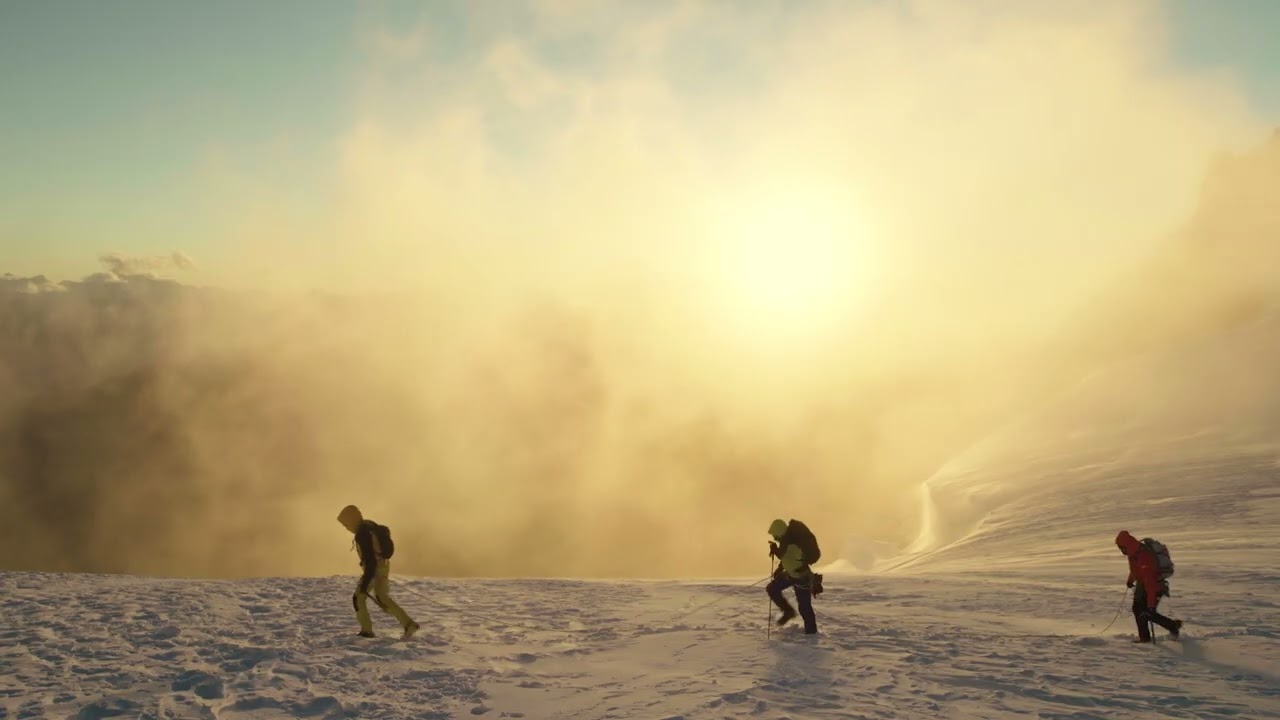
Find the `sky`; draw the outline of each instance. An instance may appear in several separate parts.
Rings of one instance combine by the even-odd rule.
[[[773,83],[767,50],[793,42],[791,26],[825,5],[819,2],[721,2],[705,4],[730,22],[709,26],[663,27],[659,17],[681,13],[690,4],[546,1],[527,3],[473,4],[435,0],[420,3],[278,2],[173,3],[126,0],[111,3],[52,1],[0,4],[0,268],[7,272],[72,277],[93,271],[99,254],[113,250],[136,256],[187,252],[208,282],[230,282],[234,267],[242,270],[255,219],[297,237],[291,252],[323,252],[327,211],[344,188],[333,165],[377,116],[379,133],[407,132],[427,114],[454,102],[487,108],[482,131],[469,129],[458,115],[455,133],[484,132],[486,151],[510,167],[538,168],[554,150],[536,129],[568,122],[573,111],[559,94],[565,82],[664,82],[671,95],[648,97],[652,103],[676,102],[676,107],[645,110],[689,113],[712,128],[696,140],[706,152],[737,153],[728,137],[716,138],[717,113],[747,112],[761,83]],[[1168,20],[1168,58],[1179,68],[1230,75],[1247,104],[1261,117],[1280,122],[1280,46],[1269,40],[1267,29],[1280,26],[1280,4],[1261,0],[1171,0],[1158,11]],[[501,101],[485,93],[503,93],[475,71],[485,64],[509,85]],[[643,79],[618,69],[642,64],[661,72]]]

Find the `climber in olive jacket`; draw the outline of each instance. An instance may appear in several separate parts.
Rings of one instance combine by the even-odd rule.
[[[796,617],[796,611],[781,593],[788,588],[793,588],[806,634],[817,634],[816,618],[812,605],[812,596],[821,592],[821,576],[815,575],[810,567],[810,562],[816,562],[820,554],[815,536],[802,522],[794,519],[789,522],[777,518],[770,526],[769,533],[774,539],[770,544],[770,554],[779,559],[779,566],[766,589],[768,596],[780,609],[782,614],[777,623],[780,627]]]
[[[372,588],[374,601],[387,613],[396,618],[403,628],[403,638],[408,639],[420,628],[391,597],[389,591],[390,549],[384,549],[379,539],[379,531],[387,530],[371,520],[364,519],[360,510],[355,505],[349,505],[342,510],[338,517],[339,522],[354,534],[354,542],[363,572],[352,600],[360,627],[359,636],[374,637],[372,622],[368,611],[367,602]]]

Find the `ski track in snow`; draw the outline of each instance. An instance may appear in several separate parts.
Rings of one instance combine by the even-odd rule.
[[[1269,598],[1220,591],[1219,578],[1191,583],[1168,604],[1187,624],[1183,641],[1136,647],[1128,608],[1105,636],[1096,635],[1116,611],[1123,585],[1052,587],[1000,577],[829,577],[827,593],[816,600],[822,634],[813,639],[800,635],[796,623],[766,639],[764,590],[731,583],[407,580],[393,589],[398,599],[424,626],[417,637],[402,643],[389,616],[375,616],[381,638],[357,638],[348,578],[193,581],[108,576],[0,574],[5,627],[0,633],[0,718],[466,718],[943,718],[1018,715],[1075,720],[1122,717],[1247,718],[1280,717],[1280,639],[1273,579]],[[405,588],[459,608],[448,611]]]

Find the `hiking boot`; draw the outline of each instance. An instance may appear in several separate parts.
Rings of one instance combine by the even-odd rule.
[[[781,615],[776,622],[777,627],[781,627],[795,618],[797,614],[795,610],[791,608],[784,609]]]
[[[1180,631],[1184,621],[1178,620],[1173,620],[1174,629],[1170,631],[1170,638],[1174,640],[1179,639],[1180,635]]]
[[[377,637],[373,631],[366,631],[362,630],[357,634],[361,637],[370,638]]]
[[[409,625],[404,628],[404,632],[401,640],[407,640],[413,636],[420,628],[419,624],[411,621]]]
[[[1130,641],[1136,644],[1152,643],[1152,638],[1137,638]]]

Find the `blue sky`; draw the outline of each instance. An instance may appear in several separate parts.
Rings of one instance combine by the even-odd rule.
[[[512,37],[560,79],[599,74],[609,58],[626,55],[600,27],[629,26],[643,9],[597,9],[594,19],[540,14],[519,3],[363,3],[311,0],[194,2],[41,0],[0,5],[0,272],[74,274],[91,269],[97,254],[112,249],[143,255],[184,249],[199,259],[219,254],[237,204],[219,193],[246,194],[252,186],[298,213],[330,201],[340,183],[328,169],[354,124],[375,111],[388,127],[454,95],[474,96],[473,74],[459,70],[485,58],[497,38]],[[1239,77],[1248,102],[1259,116],[1280,122],[1280,46],[1272,36],[1280,24],[1280,3],[1263,0],[1169,0],[1173,62],[1188,69],[1226,68]],[[711,114],[752,90],[761,55],[734,52],[734,47],[766,48],[794,8],[814,3],[716,3],[720,8],[753,8],[757,21],[712,35],[689,33],[680,39],[667,79],[676,92]],[[518,140],[526,124],[562,122],[567,105],[552,103],[489,116],[494,149],[514,155],[530,150]],[[228,175],[245,181],[228,190]]]
[[[1216,66],[1230,68],[1238,73],[1259,110],[1280,124],[1280,43],[1276,42],[1276,28],[1280,28],[1280,4],[1269,0],[1169,0],[1173,24],[1173,55],[1188,66]]]
[[[103,245],[128,246],[140,237],[147,251],[158,247],[157,228],[179,228],[202,217],[200,198],[181,191],[193,170],[201,166],[214,145],[251,156],[285,131],[305,142],[322,142],[344,119],[356,56],[353,12],[343,3],[272,2],[262,3],[67,2],[55,1],[0,5],[0,67],[6,68],[0,90],[0,143],[5,161],[0,172],[0,201],[9,220],[2,255],[17,254],[27,271],[38,269],[32,262],[50,254],[51,265],[90,262]],[[47,251],[31,246],[48,242]]]

